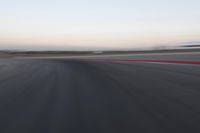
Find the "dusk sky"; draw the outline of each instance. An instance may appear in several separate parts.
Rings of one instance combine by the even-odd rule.
[[[19,49],[42,50],[77,50],[100,49],[142,48],[164,44],[172,45],[177,43],[193,41],[200,41],[200,0],[68,0],[0,0],[0,49]]]

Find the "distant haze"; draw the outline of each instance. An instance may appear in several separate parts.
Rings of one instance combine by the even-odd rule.
[[[160,45],[175,45],[183,43],[193,43],[198,44],[200,39],[200,1],[198,0],[127,0],[75,0],[71,1],[65,0],[8,0],[0,2],[0,49],[33,50],[79,50],[126,49],[133,49],[154,47]]]

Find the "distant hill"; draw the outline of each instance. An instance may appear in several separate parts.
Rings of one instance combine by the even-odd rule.
[[[183,45],[181,46],[186,47],[194,48],[193,47],[195,48],[196,47],[200,47],[200,41],[192,41],[188,42],[183,43]]]

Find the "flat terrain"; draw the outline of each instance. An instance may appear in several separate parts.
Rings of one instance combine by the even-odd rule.
[[[84,60],[59,58],[61,59],[0,59],[0,133],[135,133],[200,133],[200,65],[176,64],[147,63],[143,62],[118,62],[94,60]],[[153,59],[163,59],[160,54]],[[194,60],[198,61],[199,57],[196,54]],[[193,57],[183,56],[188,58],[189,61]],[[128,59],[134,59],[129,56]],[[165,59],[170,59],[171,57]]]
[[[94,55],[90,54],[86,55],[64,55],[56,56],[52,55],[46,56],[27,56],[19,57],[19,59],[23,58],[28,59],[64,59],[88,59],[111,60],[147,60],[177,60],[182,61],[186,60],[191,61],[200,61],[200,51],[194,51],[192,52],[169,52],[157,53],[159,52],[152,53],[148,53],[142,52],[144,53],[133,53],[115,54],[106,54],[108,55],[100,54]]]

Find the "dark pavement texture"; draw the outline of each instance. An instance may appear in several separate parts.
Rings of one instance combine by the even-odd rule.
[[[200,133],[200,66],[196,65],[159,64],[151,63],[114,63],[104,62],[69,60],[0,60],[0,133],[152,133]]]

